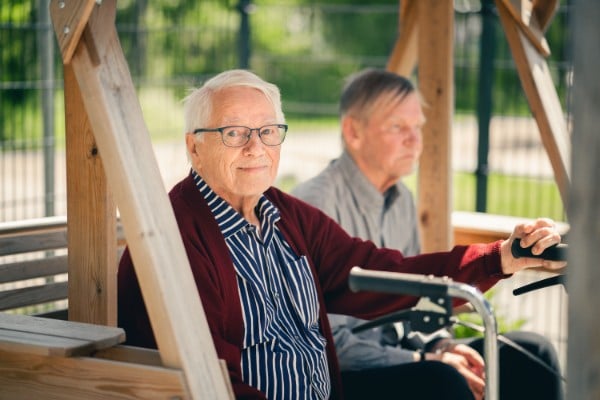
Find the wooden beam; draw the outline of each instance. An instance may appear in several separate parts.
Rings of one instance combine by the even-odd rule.
[[[538,22],[537,16],[533,11],[533,4],[531,0],[496,0],[497,7],[501,7],[498,3],[502,2],[503,7],[511,16],[516,24],[521,30],[525,36],[531,43],[544,57],[548,57],[550,54],[550,50],[543,31]]]
[[[61,1],[50,1],[50,11],[53,16],[52,20],[56,34],[58,43],[62,56],[64,64],[69,64],[76,47],[78,44],[91,14],[96,4],[96,0]]]
[[[144,298],[164,365],[182,369],[190,392],[195,399],[206,398],[222,399],[229,398],[227,384],[221,371],[214,346],[171,205],[164,188],[147,129],[115,27],[116,0],[105,0],[95,7],[71,61],[83,101],[106,172],[108,182],[113,191]],[[53,7],[53,21],[62,20],[55,14],[62,12]]]
[[[451,227],[452,194],[451,185],[451,144],[453,105],[453,58],[454,16],[453,1],[419,0],[418,5],[419,24],[418,47],[418,85],[425,102],[424,113],[427,121],[423,129],[423,152],[419,164],[417,188],[418,198],[418,213],[422,238],[422,251],[427,252],[446,250],[450,248],[453,242]]]
[[[559,0],[533,0],[533,4],[532,11],[536,16],[540,29],[545,32],[556,13],[559,7]]]
[[[117,325],[117,250],[116,227],[116,207],[106,176],[102,161],[76,78],[70,65],[65,65],[64,69],[67,179],[67,207],[69,278],[69,320],[113,326]]]
[[[538,126],[542,140],[550,161],[565,210],[568,209],[568,195],[570,184],[570,140],[565,118],[546,60],[526,38],[518,27],[503,1],[497,1],[497,6],[502,24],[515,61],[521,82],[532,112]]]
[[[418,53],[418,13],[417,0],[405,0],[400,1],[399,30],[398,36],[393,50],[388,61],[387,70],[406,77],[411,77],[417,63]]]
[[[29,399],[38,398],[48,400],[71,400],[142,399],[146,400],[183,399],[193,398],[186,388],[186,381],[182,371],[156,366],[152,366],[85,357],[61,357],[19,353],[0,350],[0,399]]]

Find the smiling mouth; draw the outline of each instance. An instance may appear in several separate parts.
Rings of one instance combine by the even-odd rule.
[[[251,166],[239,167],[240,170],[247,171],[254,171],[268,168],[268,166],[264,165],[260,165],[258,166]]]

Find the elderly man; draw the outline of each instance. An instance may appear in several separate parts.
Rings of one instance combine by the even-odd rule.
[[[340,120],[343,148],[342,154],[317,175],[296,187],[292,194],[319,208],[341,225],[350,235],[373,241],[377,245],[400,250],[406,257],[420,253],[417,214],[412,195],[400,179],[414,172],[423,148],[421,130],[425,122],[420,95],[410,80],[386,70],[369,68],[350,76],[342,91],[340,102]],[[484,360],[474,349],[482,350],[482,340],[469,341],[470,346],[451,340],[446,330],[427,336],[428,342],[420,343],[421,336],[409,332],[411,324],[405,323],[398,329],[388,326],[356,334],[351,329],[364,322],[352,317],[340,315],[329,315],[330,323],[344,379],[351,382],[355,371],[412,362],[419,359],[415,349],[426,349],[425,358],[436,359],[454,366],[465,378],[476,394],[484,384],[484,376],[473,372],[482,370]],[[506,335],[540,359],[542,363],[508,346],[500,346],[500,398],[513,400],[524,399],[556,400],[562,398],[559,363],[552,344],[540,335],[529,332],[511,332]]]
[[[318,210],[272,187],[278,167],[281,145],[287,132],[278,88],[247,71],[234,70],[221,73],[190,94],[185,101],[186,145],[192,168],[190,174],[170,191],[170,197],[218,355],[226,361],[234,392],[237,398],[302,399],[343,398],[341,382],[326,311],[370,319],[414,305],[414,298],[374,293],[353,293],[346,284],[350,269],[356,265],[380,270],[443,275],[487,289],[499,279],[529,267],[561,268],[565,263],[528,258],[513,259],[510,250],[511,242],[518,237],[537,254],[561,240],[551,221],[543,220],[516,226],[509,240],[488,244],[456,247],[451,252],[405,257],[399,251],[378,248],[371,243],[350,237],[337,223]],[[463,399],[473,397],[461,374],[452,374],[453,368],[435,361],[424,361],[421,367],[384,372],[368,371],[361,378],[374,399],[396,392],[403,398],[438,399]],[[130,256],[126,250],[119,266],[119,323],[126,331],[129,344],[151,347],[156,346]]]

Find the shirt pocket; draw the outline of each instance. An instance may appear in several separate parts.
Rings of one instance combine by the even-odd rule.
[[[256,280],[247,279],[242,275],[238,274],[238,289],[240,293],[240,298],[245,327],[244,332],[243,347],[248,348],[262,343],[273,342],[276,337],[273,327],[273,323],[275,316],[275,311],[272,303],[267,301],[268,297],[264,286],[257,284]]]
[[[286,291],[293,310],[301,322],[303,326],[309,329],[314,329],[318,327],[319,315],[319,301],[317,293],[315,281],[306,256],[302,256],[297,259],[288,263],[283,272],[284,278],[283,286]]]

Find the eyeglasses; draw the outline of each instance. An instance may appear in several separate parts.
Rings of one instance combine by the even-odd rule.
[[[241,147],[248,143],[252,135],[252,131],[257,131],[260,139],[263,144],[270,146],[275,146],[279,145],[284,141],[288,127],[286,124],[274,124],[256,128],[251,128],[244,126],[228,126],[210,129],[205,129],[201,128],[193,131],[194,134],[206,132],[220,132],[223,144],[229,147]]]

